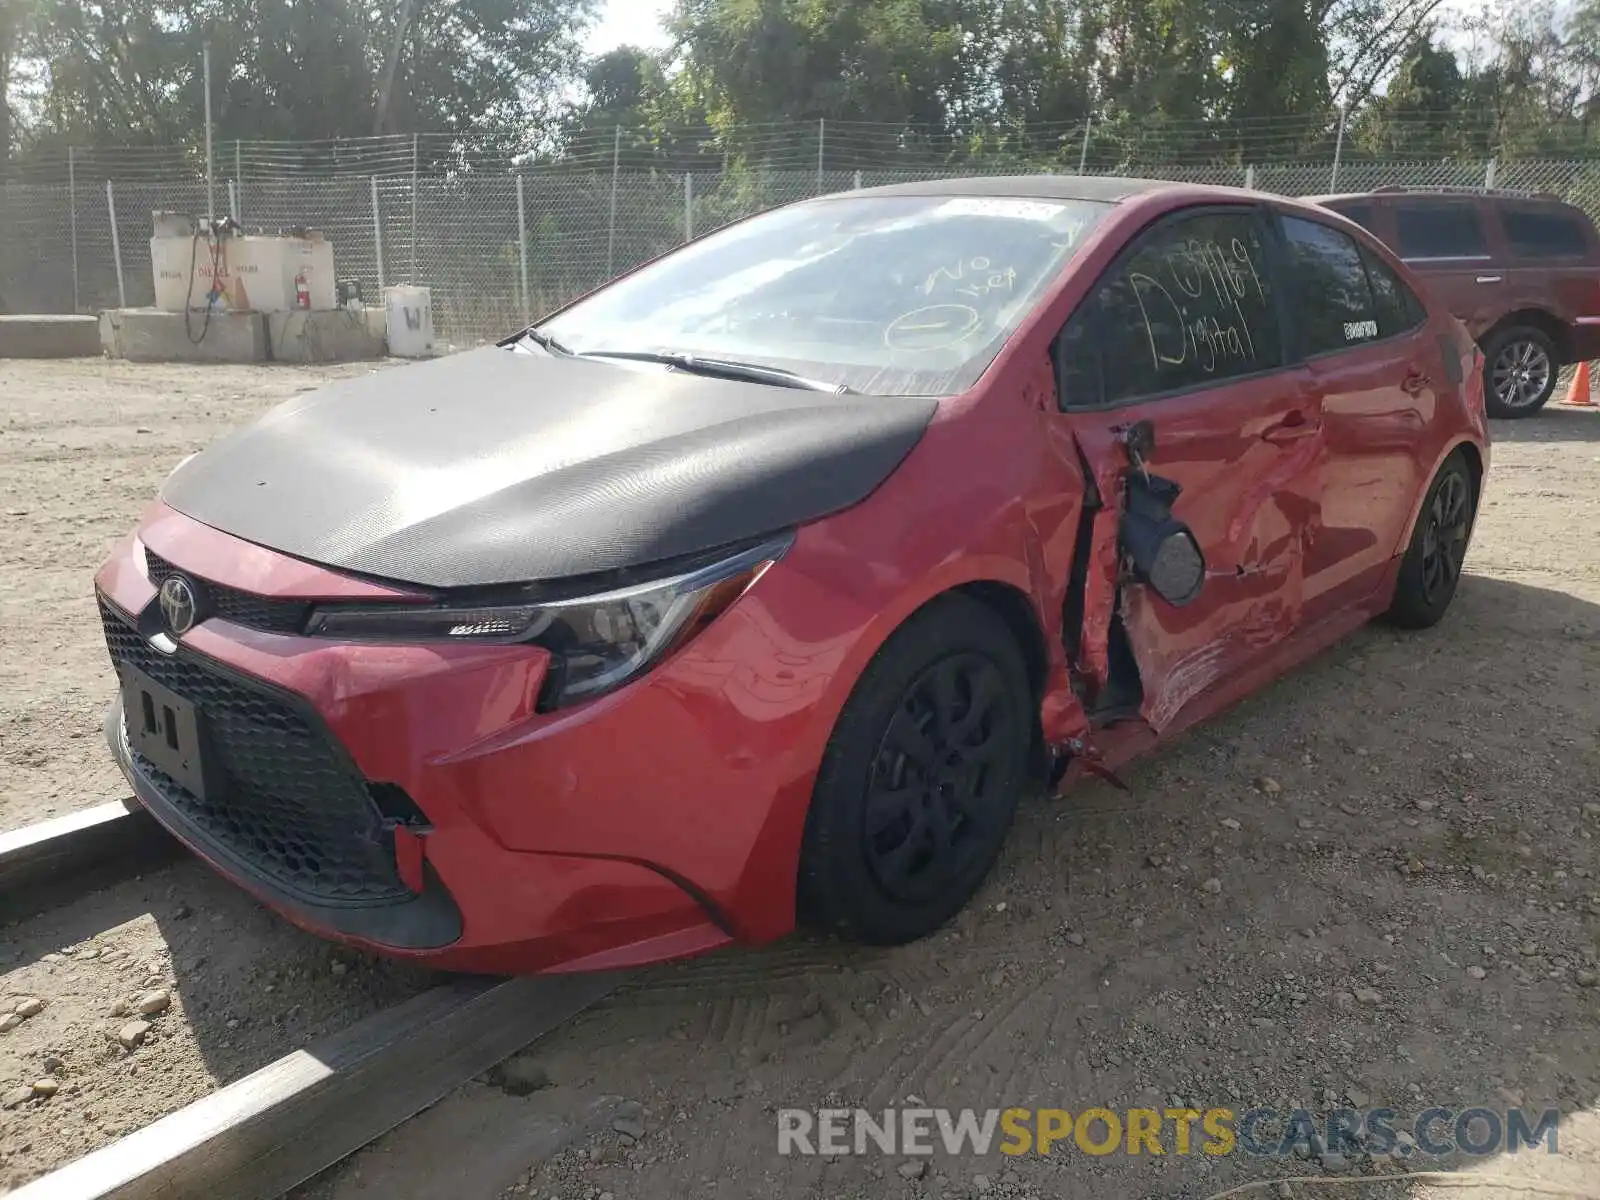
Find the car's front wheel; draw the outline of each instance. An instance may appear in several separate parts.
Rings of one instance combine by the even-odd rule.
[[[1489,415],[1498,418],[1519,418],[1536,414],[1549,399],[1555,387],[1558,373],[1557,352],[1552,339],[1540,329],[1529,327],[1512,327],[1494,333],[1484,344],[1486,408]]]
[[[1034,717],[1025,661],[1008,627],[991,609],[962,595],[950,595],[925,606],[887,640],[855,686],[829,742],[815,786],[800,859],[799,900],[805,920],[852,940],[885,945],[912,941],[936,929],[967,904],[996,860],[1026,781]]]

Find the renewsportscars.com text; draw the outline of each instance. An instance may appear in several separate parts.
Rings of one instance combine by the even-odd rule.
[[[1284,1157],[1319,1140],[1331,1152],[1352,1153],[1359,1150],[1403,1158],[1461,1153],[1481,1156],[1542,1146],[1556,1154],[1559,1111],[1550,1108],[1533,1117],[1521,1110],[1428,1108],[1406,1123],[1392,1109],[1336,1109],[1319,1118],[1306,1109],[1282,1110],[1260,1107],[1239,1112],[1226,1108],[1112,1109],[1097,1107],[1077,1111],[1055,1108],[958,1109],[918,1107],[870,1111],[862,1109],[779,1109],[777,1116],[779,1154],[839,1156],[853,1154],[918,1155],[943,1151],[949,1155],[1084,1153],[1090,1155],[1224,1155],[1243,1153],[1258,1157]]]

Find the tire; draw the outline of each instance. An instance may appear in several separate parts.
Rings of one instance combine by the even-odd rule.
[[[1422,629],[1435,625],[1448,609],[1459,584],[1462,561],[1469,543],[1475,515],[1477,499],[1472,473],[1464,455],[1458,450],[1446,459],[1429,488],[1398,575],[1394,597],[1385,618],[1401,628]]]
[[[815,784],[801,851],[798,900],[805,922],[852,941],[888,945],[913,941],[936,930],[965,906],[983,882],[998,855],[1027,781],[1035,718],[1033,696],[1022,652],[1001,617],[966,596],[953,595],[933,601],[892,634],[858,680],[832,734]]]
[[[1559,370],[1559,360],[1554,341],[1540,329],[1529,326],[1515,326],[1494,332],[1482,345],[1485,357],[1484,378],[1486,408],[1489,416],[1502,419],[1515,419],[1534,415],[1545,405],[1554,391]]]

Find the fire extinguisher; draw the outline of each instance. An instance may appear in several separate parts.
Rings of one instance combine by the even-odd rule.
[[[295,276],[295,303],[299,308],[310,309],[310,297],[308,281],[305,272],[301,271]]]

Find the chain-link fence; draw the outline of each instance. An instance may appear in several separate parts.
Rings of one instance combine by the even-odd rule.
[[[359,281],[366,296],[376,298],[386,284],[415,283],[431,287],[436,330],[445,341],[460,344],[494,338],[701,232],[764,209],[827,192],[975,171],[959,170],[767,171],[732,168],[716,174],[556,169],[399,171],[374,174],[281,170],[216,180],[217,210],[230,211],[249,230],[315,229],[332,241],[338,277]],[[197,215],[207,211],[207,186],[197,173],[180,165],[121,178],[73,163],[63,180],[0,183],[0,312],[81,312],[154,303],[150,256],[151,214],[157,210]],[[1249,187],[1289,195],[1365,190],[1385,185],[1505,187],[1552,193],[1600,215],[1600,161],[1459,161],[1283,163],[1238,167],[1178,164],[1138,169],[1140,176]]]

